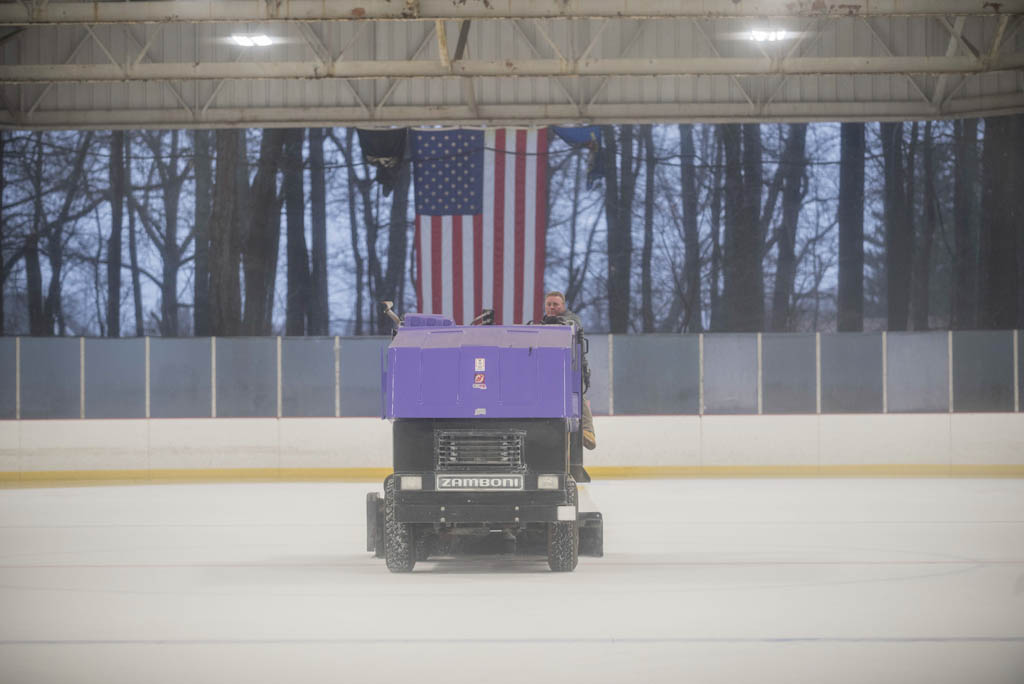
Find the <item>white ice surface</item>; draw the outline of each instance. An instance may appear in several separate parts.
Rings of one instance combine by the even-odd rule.
[[[393,575],[365,549],[364,501],[371,484],[228,484],[0,490],[0,682],[135,682],[446,682],[748,682],[1021,684],[1024,680],[1024,480],[730,480],[602,481],[587,486],[606,522],[604,559],[583,558],[574,574],[551,574],[544,560],[507,557],[440,560],[418,564],[412,575]]]

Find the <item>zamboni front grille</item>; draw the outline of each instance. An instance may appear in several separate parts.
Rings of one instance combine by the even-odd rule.
[[[512,470],[522,470],[524,461],[523,456],[525,431],[517,430],[460,430],[436,430],[434,436],[436,466],[438,470],[467,470],[478,469],[482,467]]]

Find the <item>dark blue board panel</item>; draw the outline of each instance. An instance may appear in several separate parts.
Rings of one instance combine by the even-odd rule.
[[[141,338],[133,339],[100,339],[85,340],[85,418],[145,418],[145,340]]]
[[[283,338],[282,343],[282,415],[288,417],[326,417],[335,415],[335,359],[333,338]]]
[[[821,388],[823,413],[883,413],[882,337],[880,333],[840,333],[821,335]]]
[[[150,338],[150,414],[152,418],[171,418],[210,417],[212,388],[211,375],[211,342],[209,338]]]

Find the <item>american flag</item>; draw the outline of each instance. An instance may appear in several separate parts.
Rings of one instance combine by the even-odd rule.
[[[543,316],[546,219],[547,129],[461,129],[415,130],[411,132],[415,174],[416,228],[415,233],[416,265],[415,276],[419,311],[426,313],[439,313],[453,318],[458,325],[468,323],[485,308],[493,308],[497,324],[523,323]]]

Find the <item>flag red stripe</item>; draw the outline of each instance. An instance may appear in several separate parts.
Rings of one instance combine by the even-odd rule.
[[[443,295],[442,284],[443,280],[442,265],[442,218],[438,216],[431,216],[431,223],[431,267],[432,289],[432,313],[443,313]]]
[[[463,223],[463,216],[452,216],[452,234],[453,256],[452,262],[453,278],[453,316],[457,325],[463,324]]]
[[[415,251],[413,262],[415,270],[414,276],[416,285],[417,311],[422,312],[424,311],[422,280],[422,265],[420,261],[422,257],[422,249],[421,245],[422,237],[422,231],[418,215],[415,226],[414,253]],[[362,287],[361,283],[357,286]]]
[[[493,216],[494,230],[494,253],[493,257],[494,269],[493,307],[495,312],[495,324],[505,324],[503,312],[503,277],[505,256],[504,251],[504,214],[505,156],[504,152],[506,133],[505,129],[498,129],[496,133],[494,171],[494,212]]]
[[[474,303],[473,310],[474,317],[481,313],[483,306],[483,214],[477,214],[473,216],[473,229],[474,235],[473,243],[474,247],[473,264],[474,273],[473,292]]]
[[[513,323],[523,323],[523,310],[525,255],[525,184],[527,156],[526,144],[527,130],[517,130],[515,146],[516,157],[515,162],[515,207],[514,274],[514,302]]]
[[[534,264],[534,316],[539,320],[542,316],[544,296],[544,281],[546,254],[547,209],[546,205],[547,193],[546,173],[547,169],[547,128],[541,128],[537,134],[536,179],[537,184],[536,191],[535,255]]]

